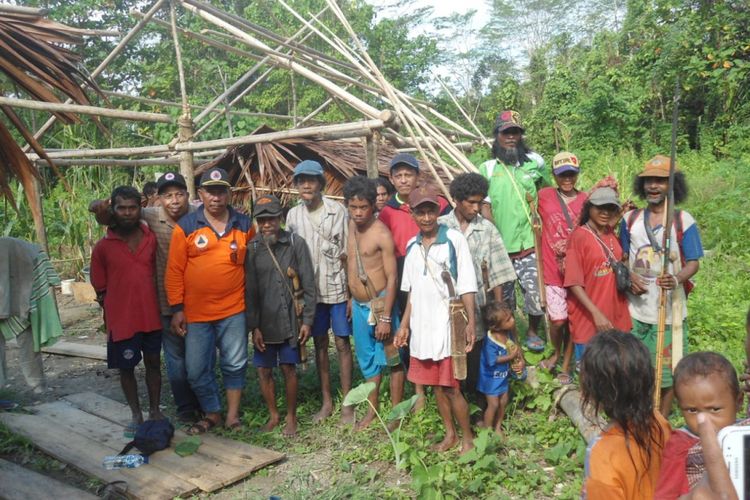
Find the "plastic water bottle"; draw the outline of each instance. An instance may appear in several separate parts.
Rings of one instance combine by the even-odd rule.
[[[148,457],[138,454],[129,454],[127,455],[106,456],[103,461],[103,467],[108,470],[111,470],[123,468],[136,468],[148,463]]]

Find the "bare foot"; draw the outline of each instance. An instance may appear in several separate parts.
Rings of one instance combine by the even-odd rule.
[[[286,437],[292,437],[296,436],[297,430],[297,422],[296,417],[286,416],[286,423],[282,431],[282,435]]]
[[[313,416],[313,424],[319,424],[331,415],[333,410],[332,403],[324,403],[319,412]]]
[[[471,441],[463,440],[461,450],[459,454],[463,455],[469,451],[474,448],[473,442]]]
[[[159,409],[156,409],[156,411],[150,411],[149,414],[149,420],[161,420],[166,418]]]
[[[399,426],[400,420],[396,419],[398,420],[393,420],[386,425],[387,428],[389,432],[394,432]]]
[[[424,409],[425,405],[425,397],[424,395],[420,395],[417,399],[415,404],[412,409],[412,413],[417,413]]]
[[[495,427],[494,432],[503,439],[505,436],[504,432],[501,426],[500,427],[499,425]]]
[[[363,430],[371,424],[375,417],[374,413],[368,412],[365,417],[354,426],[354,430],[358,432]]]
[[[446,435],[442,442],[432,447],[432,450],[436,452],[444,452],[449,450],[455,446],[458,442],[458,437],[454,434],[452,435]]]
[[[271,416],[265,425],[261,427],[261,432],[270,432],[279,424],[279,420],[280,420],[278,415],[274,416]]]
[[[478,428],[483,429],[488,427],[484,421],[483,419],[478,421],[477,421],[475,425]]]
[[[355,418],[354,407],[350,406],[342,406],[341,413],[341,423],[346,424],[355,424]]]

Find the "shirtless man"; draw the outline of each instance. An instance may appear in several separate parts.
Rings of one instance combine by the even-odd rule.
[[[344,197],[351,221],[347,241],[347,255],[354,257],[348,259],[348,284],[352,297],[352,315],[355,350],[361,371],[368,382],[374,382],[376,386],[368,397],[372,405],[364,419],[355,426],[356,431],[367,427],[375,417],[375,411],[378,407],[381,374],[386,365],[391,367],[390,389],[392,406],[397,405],[402,400],[404,384],[404,372],[397,349],[393,346],[392,327],[398,328],[399,314],[395,302],[396,294],[397,272],[394,243],[390,232],[385,225],[374,217],[377,192],[375,182],[360,175],[348,180],[344,187]],[[375,298],[384,297],[384,306],[382,312],[375,312],[371,307],[371,301]]]

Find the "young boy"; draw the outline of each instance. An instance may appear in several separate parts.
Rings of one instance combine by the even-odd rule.
[[[348,281],[353,300],[352,315],[355,350],[360,368],[365,379],[377,385],[369,397],[372,405],[363,420],[357,423],[355,430],[361,430],[367,427],[376,416],[375,411],[378,407],[381,375],[386,366],[391,366],[390,390],[392,406],[398,404],[402,400],[404,381],[404,372],[397,349],[393,348],[392,332],[399,327],[398,307],[395,303],[396,294],[397,270],[393,239],[390,232],[385,225],[374,217],[377,193],[375,182],[363,176],[355,176],[347,181],[344,187],[344,199],[349,212],[351,223],[348,233],[347,250]],[[374,301],[383,302],[382,309],[373,307]]]
[[[697,414],[702,413],[710,420],[717,431],[727,426],[734,424],[742,399],[736,371],[729,361],[719,353],[705,352],[697,352],[684,357],[678,364],[674,372],[674,390],[687,427],[673,431],[663,451],[661,471],[655,494],[655,499],[675,499],[688,492],[701,478],[705,470],[701,444],[698,434]]]
[[[128,186],[119,186],[111,194],[111,204],[114,224],[109,228],[105,237],[97,243],[93,250],[91,260],[91,283],[97,293],[97,299],[104,309],[106,327],[108,335],[107,356],[108,368],[119,368],[121,386],[132,414],[132,420],[125,430],[126,438],[135,433],[137,425],[143,422],[134,370],[143,356],[146,372],[146,383],[149,400],[149,419],[163,419],[159,406],[161,383],[160,363],[161,341],[161,322],[156,290],[155,273],[156,238],[146,224],[141,223],[141,195],[136,189]]]
[[[451,335],[464,335],[466,342],[465,352],[471,352],[475,338],[474,296],[478,287],[467,241],[461,233],[437,223],[440,206],[436,190],[430,186],[416,188],[409,196],[409,206],[420,233],[409,241],[407,248],[402,279],[401,290],[409,293],[407,304],[395,343],[397,347],[406,346],[411,326],[408,380],[415,384],[433,386],[440,414],[446,429],[445,438],[434,449],[439,452],[447,451],[459,442],[453,421],[455,417],[462,430],[462,454],[473,447],[473,435],[470,427],[468,405],[460,391],[458,380],[454,377],[451,356]],[[463,332],[450,332],[449,289],[442,277],[444,271],[448,271],[456,293],[460,297],[466,309],[468,325]]]
[[[515,372],[517,377],[523,373],[523,367],[519,365],[521,351],[511,339],[511,333],[515,325],[514,315],[507,304],[499,302],[494,302],[487,305],[485,312],[485,320],[489,330],[481,351],[477,389],[487,397],[487,408],[484,415],[483,427],[494,427],[496,434],[503,435],[502,427],[505,411],[509,398],[509,380],[511,372]]]

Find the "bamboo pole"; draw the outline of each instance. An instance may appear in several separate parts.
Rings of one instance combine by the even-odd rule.
[[[120,98],[151,105],[175,108],[181,108],[182,104],[172,101],[167,101],[159,99],[147,98],[140,96],[133,96],[122,93],[110,91],[102,91],[106,95],[115,98]],[[216,113],[221,115],[227,113],[231,115],[238,116],[256,117],[286,120],[292,120],[291,116],[287,115],[268,113],[244,111],[224,107],[211,110],[211,113]],[[191,110],[204,111],[205,106],[190,104]]]
[[[240,30],[246,30],[258,36],[267,38],[273,42],[287,48],[291,51],[296,52],[314,60],[321,60],[345,67],[349,66],[345,63],[312,48],[286,40],[272,31],[251,22],[234,14],[229,13],[204,2],[197,0],[181,0],[183,3],[204,11],[227,24]],[[236,33],[231,33],[236,37],[242,40]]]
[[[245,89],[232,99],[229,105],[232,106],[241,99],[255,87],[265,80],[271,73],[273,69],[268,69]],[[218,119],[218,116],[214,116],[209,119],[207,123],[202,126],[194,133],[194,137],[198,136]],[[266,63],[271,59],[267,56],[265,56],[247,73],[252,75],[256,72]],[[301,28],[291,36],[288,40],[293,40],[304,33],[305,28]],[[308,33],[302,38],[301,42],[304,42],[313,33]],[[324,7],[315,17],[322,15],[328,7]],[[203,117],[199,115],[200,119],[198,118],[194,121],[199,122]]]
[[[165,123],[172,123],[173,121],[169,115],[163,114],[122,110],[83,105],[37,101],[4,97],[0,97],[0,105],[7,105],[13,107],[49,112],[63,112],[108,117],[137,121],[145,121]]]
[[[331,140],[343,137],[361,137],[369,134],[373,131],[392,126],[395,120],[394,114],[386,110],[381,113],[382,118],[341,124],[325,125],[259,134],[254,134],[225,139],[206,141],[193,141],[185,143],[178,142],[171,147],[168,145],[82,150],[83,149],[49,152],[48,156],[53,159],[76,158],[86,158],[106,156],[133,156],[168,153],[183,151],[196,151],[220,148],[243,144],[249,144],[268,143],[281,140],[300,138],[312,138],[316,140]],[[38,155],[28,154],[30,160],[38,160]]]
[[[42,9],[30,7],[21,6],[6,4],[0,4],[0,12],[5,12],[13,14],[24,14],[31,15],[44,16],[48,13],[46,9]]]
[[[232,192],[251,191],[254,189],[256,191],[274,193],[286,194],[299,195],[299,191],[297,189],[289,188],[276,189],[264,187],[252,187],[248,185],[242,187],[232,188]],[[341,201],[345,200],[343,196],[339,196],[326,194],[326,197],[337,200]]]
[[[378,149],[381,137],[381,135],[378,131],[374,131],[373,133],[366,136],[366,152],[367,174],[368,178],[375,179],[379,177],[378,153]]]
[[[90,76],[92,80],[99,76],[109,64],[124,48],[129,42],[146,24],[167,0],[157,0],[155,4],[147,11],[142,20],[138,22],[99,65],[94,70]],[[39,139],[55,122],[57,117],[53,115],[34,134],[35,139]],[[30,145],[27,144],[23,149],[24,152],[28,152]],[[64,102],[68,104],[72,102],[72,99],[68,99]]]
[[[290,69],[319,85],[365,115],[371,118],[377,118],[380,111],[344,90],[329,80],[304,66],[291,60],[287,55],[275,51],[257,39],[197,6],[190,4],[185,0],[181,0],[184,7],[210,22],[241,38],[246,44],[263,52],[269,56],[270,60],[275,62],[280,66]]]
[[[180,158],[158,158],[136,159],[112,159],[108,158],[96,159],[59,159],[54,162],[59,166],[91,166],[114,167],[133,167],[156,166],[176,166],[180,165]],[[194,165],[199,166],[212,160],[200,160],[194,162]],[[38,165],[44,164],[45,160],[40,158],[33,161]]]
[[[183,144],[188,143],[192,140],[193,134],[193,123],[191,116],[186,87],[181,51],[177,29],[175,0],[170,0],[170,15],[171,29],[175,51],[179,79],[182,109],[182,113],[178,121],[179,128],[178,135],[178,144]],[[192,151],[180,151],[180,173],[185,179],[189,198],[195,196],[195,179]]]

